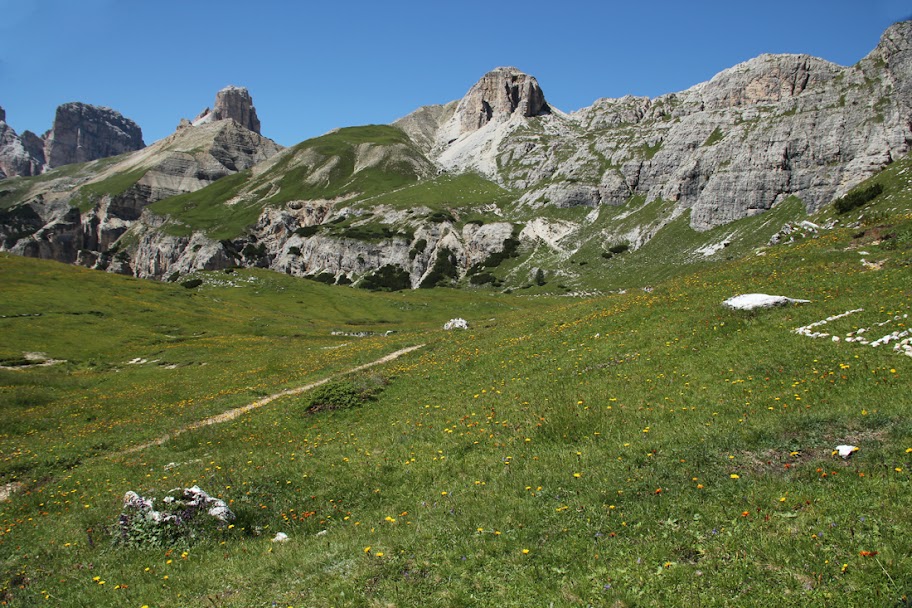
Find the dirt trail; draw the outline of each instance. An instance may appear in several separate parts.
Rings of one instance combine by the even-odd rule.
[[[120,456],[137,452],[153,446],[161,445],[185,432],[235,419],[245,413],[263,406],[279,398],[299,394],[317,387],[330,381],[337,376],[356,372],[391,361],[403,355],[423,347],[424,343],[396,351],[376,360],[327,377],[303,386],[278,392],[241,407],[186,425],[154,440],[132,447],[114,454],[114,456]]]

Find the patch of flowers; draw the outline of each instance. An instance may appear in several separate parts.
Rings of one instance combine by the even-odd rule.
[[[173,489],[162,498],[160,510],[155,508],[155,499],[144,497],[131,490],[124,495],[124,505],[114,532],[116,544],[131,546],[170,546],[194,541],[212,528],[219,529],[226,527],[235,519],[235,515],[223,500],[211,496],[197,486]]]

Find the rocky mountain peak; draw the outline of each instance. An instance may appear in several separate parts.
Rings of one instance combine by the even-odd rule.
[[[764,103],[776,103],[799,95],[807,89],[812,88],[837,76],[843,69],[838,65],[812,56],[799,54],[763,54],[719,73],[708,82],[693,87],[690,91],[699,92],[706,107],[717,109],[748,106]]]
[[[908,110],[912,105],[912,21],[905,21],[894,24],[884,32],[878,45],[866,59],[881,60],[886,66],[888,76],[898,94],[897,98],[903,101]]]
[[[875,53],[879,51],[883,56],[886,61],[896,55],[905,55],[906,58],[912,51],[912,21],[901,21],[890,26],[882,35]]]
[[[215,103],[212,109],[206,107],[192,122],[193,126],[214,121],[232,119],[253,132],[260,134],[260,123],[250,94],[247,88],[230,85],[217,92]]]
[[[513,67],[499,67],[484,75],[476,84],[472,86],[457,106],[455,114],[461,133],[466,133],[479,129],[490,122],[506,119],[516,114],[525,117],[531,117],[550,113],[550,108],[545,100],[544,95],[536,79]]]
[[[52,129],[45,135],[45,157],[49,167],[56,167],[67,164],[85,162],[141,149],[145,147],[141,129],[136,123],[110,108],[90,105],[79,102],[72,102],[58,106]]]
[[[0,108],[0,121],[1,121],[5,122],[6,118],[6,114],[4,109],[1,106]]]

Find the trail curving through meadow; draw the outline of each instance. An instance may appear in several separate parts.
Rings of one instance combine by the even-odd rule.
[[[111,455],[116,457],[138,452],[153,446],[161,445],[183,433],[204,427],[232,420],[250,411],[264,406],[281,397],[297,395],[313,389],[326,383],[339,376],[357,372],[392,361],[406,354],[422,348],[426,344],[419,344],[392,352],[374,361],[360,365],[299,387],[288,389],[269,395],[251,403],[196,422],[190,423],[156,439],[123,450]]]

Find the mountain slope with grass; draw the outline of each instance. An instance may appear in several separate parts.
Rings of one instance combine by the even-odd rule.
[[[466,605],[668,606],[698,597],[707,605],[767,606],[782,601],[809,606],[902,605],[912,592],[908,494],[912,464],[912,427],[909,423],[912,196],[906,160],[875,177],[884,192],[853,210],[810,218],[818,226],[837,216],[842,224],[816,234],[799,225],[758,254],[715,257],[640,289],[589,298],[526,297],[456,288],[371,294],[254,269],[195,273],[185,284],[144,281],[15,256],[0,256],[2,357],[0,373],[0,484],[11,496],[0,504],[0,597],[10,607],[49,603],[98,606],[149,605],[289,606]],[[226,504],[235,517],[230,523],[189,521],[164,531],[123,505],[129,490],[165,509],[164,496],[195,486]],[[123,450],[276,392],[327,378],[322,390],[279,398],[234,420],[185,432],[169,441],[124,455]],[[810,303],[750,312],[728,310],[721,301],[746,291],[781,294]],[[343,371],[417,343],[425,346],[383,366],[346,376]],[[467,318],[469,330],[442,331],[445,320]],[[682,215],[662,231],[691,230]],[[839,444],[858,447],[847,459],[834,452]],[[642,248],[666,245],[660,233]]]

